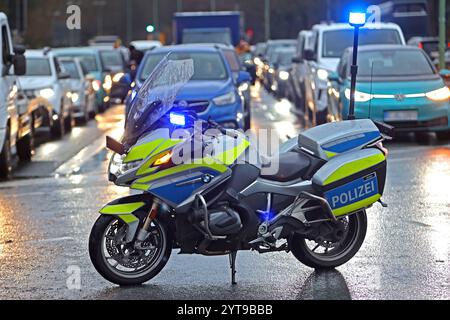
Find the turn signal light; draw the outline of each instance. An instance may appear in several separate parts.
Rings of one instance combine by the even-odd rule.
[[[173,152],[170,152],[163,155],[154,162],[153,166],[160,166],[164,164],[167,164],[171,159],[173,154],[171,153]]]

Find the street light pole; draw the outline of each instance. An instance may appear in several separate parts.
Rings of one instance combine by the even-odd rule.
[[[354,27],[353,55],[352,61],[351,72],[351,78],[350,99],[349,112],[348,116],[348,120],[355,120],[354,109],[355,111],[355,100],[356,84],[358,69],[357,59],[358,53],[359,33],[360,29],[366,22],[366,13],[358,12],[351,12],[350,14],[349,21],[350,25]]]
[[[355,102],[356,80],[358,71],[357,58],[358,51],[359,35],[359,27],[355,26],[354,34],[353,49],[353,54],[351,70],[351,79],[350,98],[350,102],[348,119],[350,120],[354,120],[355,118],[354,114]]]
[[[269,40],[271,35],[270,24],[271,26],[270,17],[270,0],[265,0],[265,36],[266,40]]]
[[[439,3],[439,54],[440,56],[439,61],[439,65],[440,69],[445,69],[446,66],[445,62],[446,40],[446,0],[440,0]]]

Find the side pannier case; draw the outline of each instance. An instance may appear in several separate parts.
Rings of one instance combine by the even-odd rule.
[[[369,207],[380,199],[384,192],[387,165],[385,156],[382,151],[376,148],[369,148],[349,153],[333,158],[327,163],[314,175],[312,180],[314,188],[328,201],[334,215],[340,216],[355,212]]]

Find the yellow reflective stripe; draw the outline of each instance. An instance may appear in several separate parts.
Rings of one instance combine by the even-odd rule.
[[[338,154],[333,152],[327,151],[325,151],[325,155],[326,154],[328,158],[332,158],[338,155]]]
[[[131,214],[126,214],[128,215],[121,215],[117,216],[122,220],[124,221],[122,222],[128,223],[126,224],[132,223],[139,220],[138,219],[138,218]]]
[[[149,185],[136,183],[131,185],[131,189],[139,190],[143,191],[147,191],[149,189]]]
[[[144,206],[146,204],[143,202],[138,202],[136,203],[119,204],[115,205],[108,205],[101,209],[99,213],[106,214],[130,214]]]
[[[234,163],[239,157],[248,147],[251,143],[247,140],[243,139],[240,145],[237,146],[233,148],[222,153],[220,153],[214,156],[215,159],[226,165],[230,165]]]
[[[334,172],[325,180],[324,185],[327,185],[345,178],[354,174],[362,171],[382,162],[385,161],[385,156],[380,153],[375,155],[374,155],[358,160],[352,162],[344,165]]]
[[[127,155],[124,160],[125,163],[144,159],[154,151],[159,145],[165,141],[165,139],[158,139],[144,144],[133,147]]]
[[[163,178],[170,175],[194,169],[202,168],[206,168],[214,170],[218,172],[223,173],[228,169],[226,166],[214,162],[214,159],[208,158],[204,158],[206,159],[196,160],[194,164],[189,164],[181,165],[171,168],[165,170],[152,175],[151,176],[142,178],[136,181],[137,184],[144,184],[156,180]]]
[[[171,148],[176,145],[182,142],[184,140],[173,140],[169,139],[169,140],[164,141],[157,149],[152,152],[152,155],[156,155]]]
[[[346,214],[354,212],[360,209],[365,208],[371,205],[377,201],[381,198],[381,194],[377,194],[373,196],[347,206],[333,210],[333,214],[336,216],[340,216]]]

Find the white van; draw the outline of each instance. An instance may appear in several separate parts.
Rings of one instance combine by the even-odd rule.
[[[326,122],[327,98],[327,91],[328,76],[331,71],[335,71],[339,62],[341,56],[345,49],[353,45],[354,28],[348,24],[338,23],[331,24],[321,24],[313,26],[311,37],[312,48],[304,52],[305,59],[308,60],[305,84],[305,109],[310,121],[313,125],[318,125]],[[368,23],[360,30],[359,45],[380,44],[395,44],[406,45],[405,39],[402,30],[397,24],[389,23]]]
[[[27,159],[31,156],[33,146],[30,126],[24,127],[18,113],[18,101],[21,100],[16,80],[16,76],[25,73],[25,64],[24,49],[18,47],[13,49],[12,41],[9,27],[7,17],[4,13],[0,12],[0,179],[8,178],[12,170],[13,156],[18,155],[20,158]]]

